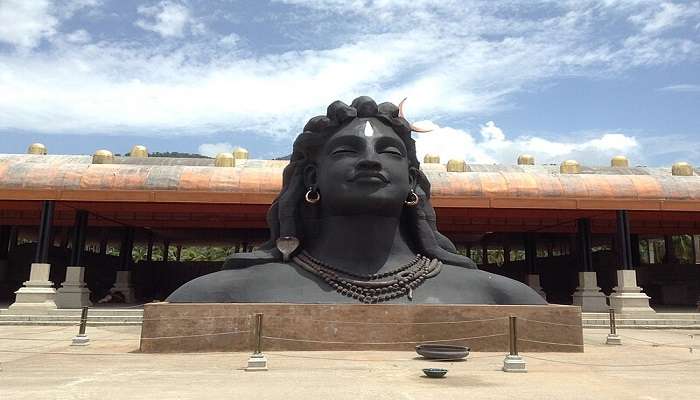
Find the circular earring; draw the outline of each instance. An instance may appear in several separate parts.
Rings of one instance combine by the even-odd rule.
[[[406,205],[412,207],[416,206],[419,202],[419,198],[417,194],[412,190],[411,191],[407,199],[405,202]]]
[[[314,204],[318,202],[319,201],[321,197],[319,192],[313,187],[309,187],[308,190],[305,195],[305,201],[310,204]]]

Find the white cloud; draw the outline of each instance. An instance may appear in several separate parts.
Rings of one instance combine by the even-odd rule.
[[[236,45],[237,45],[240,40],[240,36],[234,33],[225,36],[220,39],[219,40],[219,41],[222,45],[232,47]]]
[[[600,28],[622,20],[626,25],[628,16],[657,6],[636,2],[623,13],[621,3],[613,1],[597,6],[605,12],[592,16],[591,3],[583,1],[562,2],[541,17],[519,15],[519,8],[527,8],[531,2],[495,6],[489,1],[465,4],[456,0],[369,1],[319,0],[303,4],[342,14],[323,17],[332,27],[299,49],[279,51],[273,46],[261,52],[245,47],[236,34],[221,37],[207,31],[203,40],[153,42],[139,38],[126,41],[103,39],[86,43],[70,43],[68,39],[52,41],[52,47],[38,53],[0,55],[0,129],[43,133],[178,134],[198,135],[224,131],[243,131],[266,135],[288,137],[297,133],[307,118],[320,113],[336,98],[348,102],[358,95],[368,94],[380,101],[398,101],[408,95],[407,113],[410,119],[491,115],[512,102],[512,94],[562,76],[610,76],[640,65],[667,64],[697,59],[700,51],[696,42],[667,33],[663,37],[643,38],[641,25],[618,42],[599,35]],[[141,26],[169,38],[206,30],[183,2],[162,1],[139,7]],[[308,26],[317,23],[312,11],[299,17]],[[488,140],[491,151],[508,140]],[[483,128],[488,135],[498,134],[488,123]],[[83,0],[81,4],[98,4],[93,1]],[[554,149],[560,144],[544,143]]]
[[[670,85],[659,89],[657,89],[661,91],[682,92],[700,92],[700,85],[692,84],[678,84],[676,85]]]
[[[630,16],[628,20],[642,27],[642,32],[648,34],[655,34],[678,26],[687,19],[697,17],[700,12],[700,5],[697,3],[681,4],[669,2],[663,2],[652,8],[648,8],[637,14]]]
[[[183,4],[167,0],[164,0],[153,6],[139,6],[137,10],[142,17],[136,21],[136,25],[142,29],[155,32],[164,37],[184,37],[188,25],[194,34],[202,33],[205,29],[203,23],[194,20],[189,9]]]
[[[80,29],[65,35],[65,39],[69,42],[74,43],[86,43],[90,41],[91,41],[91,35],[86,31],[82,29]]]
[[[216,157],[217,154],[222,153],[231,153],[233,150],[233,145],[227,142],[222,142],[218,143],[206,143],[199,145],[198,149],[198,153],[209,157]]]
[[[52,13],[51,3],[47,0],[35,0],[31,1],[23,0],[3,0],[0,4],[0,42],[8,43],[15,46],[20,49],[31,49],[38,45],[41,39],[54,35],[59,21]]]
[[[611,157],[620,154],[638,158],[641,153],[641,146],[635,138],[621,133],[605,133],[577,141],[557,141],[535,136],[521,136],[511,139],[507,138],[503,131],[492,121],[487,122],[480,130],[482,140],[476,140],[473,135],[466,131],[449,127],[441,127],[429,121],[422,121],[421,126],[433,128],[432,132],[415,134],[418,157],[422,159],[428,153],[439,154],[443,163],[451,159],[465,160],[470,163],[483,164],[514,164],[519,154],[533,154],[538,164],[558,163],[567,159],[575,159],[586,165],[607,165]]]

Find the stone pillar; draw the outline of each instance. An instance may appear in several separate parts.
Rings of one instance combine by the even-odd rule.
[[[9,267],[8,263],[9,247],[11,232],[11,227],[4,225],[0,227],[0,293],[6,292],[4,291],[7,290],[7,279],[9,275]]]
[[[696,265],[700,263],[700,235],[694,235],[692,236],[693,240],[694,256],[694,261]],[[698,311],[700,311],[700,292],[696,303]]]
[[[55,290],[52,283],[49,279],[50,273],[50,265],[48,261],[49,248],[52,246],[50,242],[55,202],[50,200],[43,202],[39,229],[39,233],[34,261],[31,265],[30,276],[29,280],[24,282],[23,286],[15,292],[16,295],[15,302],[7,308],[9,313],[47,313],[56,308],[55,299]]]
[[[581,307],[582,312],[606,312],[608,309],[606,298],[597,284],[597,277],[596,273],[593,269],[592,260],[591,226],[590,219],[586,218],[580,218],[577,224],[577,249],[580,271],[578,275],[579,284],[572,297],[573,304]]]
[[[85,245],[85,239],[88,217],[87,211],[79,209],[76,213],[72,241],[70,266],[66,268],[66,278],[61,287],[57,290],[56,303],[59,308],[81,308],[85,306],[93,306],[89,299],[90,291],[86,286],[84,281],[85,267],[82,266],[82,257]]]
[[[573,304],[580,306],[583,312],[606,312],[608,308],[605,295],[601,292],[601,288],[597,286],[597,276],[595,271],[585,271],[583,272],[579,272],[579,285],[573,295]]]
[[[617,250],[617,257],[620,268],[617,272],[617,286],[613,288],[613,292],[610,296],[610,305],[614,308],[617,313],[638,313],[653,314],[654,310],[649,305],[649,296],[643,293],[641,288],[637,286],[636,272],[633,268],[633,261],[631,244],[632,242],[630,233],[629,218],[626,210],[619,210],[617,213],[617,227],[616,242],[618,243]]]
[[[537,253],[536,242],[536,237],[534,233],[529,232],[525,234],[524,241],[525,260],[527,268],[526,284],[529,286],[539,294],[546,300],[546,294],[543,290],[540,283],[540,276],[537,271],[536,264]]]
[[[62,285],[62,287],[57,290],[56,299],[56,304],[58,308],[81,308],[84,306],[92,307],[92,304],[89,298],[91,292],[86,286],[84,280],[85,267],[77,266],[68,266],[66,269],[66,278]]]
[[[623,313],[627,314],[634,313],[639,313],[652,314],[656,312],[649,306],[649,296],[645,295],[641,288],[637,286],[636,275],[636,270],[617,270],[617,279],[618,285],[614,287],[613,292],[610,297],[610,305],[615,309],[616,313]]]
[[[129,227],[125,229],[120,249],[120,268],[117,272],[114,286],[111,288],[110,293],[120,292],[124,297],[126,303],[135,303],[135,293],[133,284],[131,282],[132,270],[132,255],[134,236],[134,227]]]

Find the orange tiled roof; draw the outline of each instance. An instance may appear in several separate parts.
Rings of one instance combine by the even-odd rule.
[[[247,160],[232,168],[215,167],[212,159],[185,159],[116,157],[113,164],[92,164],[90,156],[33,155],[0,155],[0,200],[43,199],[105,201],[194,202],[265,204],[272,201],[280,189],[283,169],[288,161],[266,160]],[[433,202],[437,207],[550,208],[575,209],[636,209],[700,211],[700,176],[672,176],[670,169],[648,168],[598,168],[584,167],[581,174],[560,174],[557,166],[467,165],[467,172],[447,172],[444,166],[439,164],[423,164],[422,168],[432,183]]]

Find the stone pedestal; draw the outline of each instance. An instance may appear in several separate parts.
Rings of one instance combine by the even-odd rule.
[[[610,297],[610,306],[614,308],[616,313],[620,314],[623,313],[627,314],[631,313],[654,314],[655,312],[649,305],[649,296],[643,293],[641,288],[637,286],[636,275],[636,270],[617,270],[617,286],[613,288],[613,292]]]
[[[621,345],[622,341],[619,335],[610,333],[612,334],[607,334],[606,341],[605,345]]]
[[[264,314],[262,331],[267,338],[262,344],[261,352],[286,351],[415,351],[415,344],[436,340],[441,344],[468,346],[472,351],[505,352],[509,347],[509,316],[518,317],[518,330],[520,337],[532,340],[518,342],[519,350],[525,352],[583,352],[583,335],[580,307],[557,305],[390,304],[303,304],[281,303],[146,303],[144,307],[140,349],[142,353],[243,351],[249,352],[257,347],[255,331],[255,314]],[[467,341],[459,338],[473,337]]]
[[[30,279],[24,282],[23,286],[15,292],[16,296],[15,303],[9,306],[7,313],[20,313],[24,314],[31,313],[47,313],[51,310],[56,309],[55,298],[56,292],[53,286],[53,282],[49,281],[50,267],[52,265],[45,263],[31,263]]]
[[[264,354],[260,353],[255,353],[250,356],[245,371],[249,372],[262,371],[267,371],[268,369],[267,364],[267,360]]]
[[[62,287],[57,290],[56,299],[56,304],[58,308],[81,308],[85,306],[93,306],[89,299],[90,291],[86,286],[84,280],[85,267],[75,266],[69,266],[66,270],[66,277],[65,282],[62,283]]]
[[[517,372],[522,373],[527,372],[526,362],[522,358],[521,356],[517,355],[506,355],[502,369],[505,372]]]
[[[546,294],[543,290],[540,283],[540,275],[538,274],[528,274],[526,279],[526,284],[534,290],[541,296],[546,300]]]
[[[582,312],[608,312],[608,307],[606,301],[606,297],[597,285],[597,277],[596,272],[579,272],[579,285],[573,295],[573,304],[580,306]]]
[[[85,346],[89,345],[90,340],[86,334],[78,334],[77,336],[73,337],[71,344],[71,346]]]
[[[116,279],[113,287],[111,288],[110,293],[121,292],[125,299],[126,303],[135,303],[135,293],[133,284],[131,282],[131,271],[116,271]]]

